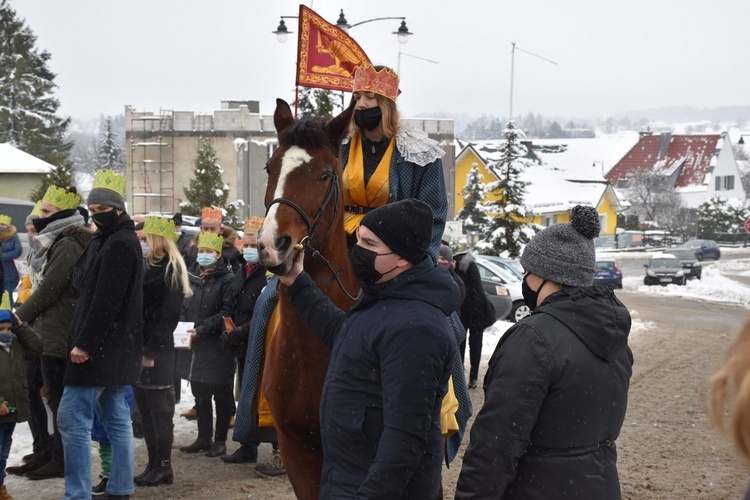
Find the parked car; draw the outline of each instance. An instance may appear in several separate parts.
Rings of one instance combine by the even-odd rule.
[[[646,273],[644,280],[644,285],[665,285],[670,284],[685,285],[687,279],[683,270],[680,260],[672,254],[655,254],[650,260],[648,264],[643,264],[646,269]]]
[[[621,290],[622,286],[622,272],[614,259],[596,259],[596,268],[594,276],[594,285],[610,285]]]
[[[23,249],[22,257],[26,255],[29,249],[28,242],[28,234],[25,225],[25,219],[30,214],[34,207],[35,203],[26,200],[4,197],[0,197],[0,214],[11,216],[12,224],[16,227],[17,233]]]
[[[482,257],[494,263],[505,270],[509,272],[513,275],[519,280],[523,280],[524,274],[524,270],[522,266],[519,261],[513,259],[498,257],[499,256],[482,255]]]
[[[702,270],[702,266],[697,258],[696,254],[690,249],[671,249],[664,252],[664,253],[673,255],[679,259],[685,275],[689,279],[696,278],[701,280]]]
[[[490,302],[493,306],[496,320],[505,320],[509,315],[512,309],[512,300],[510,296],[510,293],[505,286],[492,281],[482,279],[482,285],[484,290],[487,295]]]
[[[516,322],[530,314],[531,311],[525,303],[522,292],[521,283],[515,276],[490,260],[486,259],[485,256],[478,255],[476,257],[480,275],[483,281],[487,280],[494,283],[504,285],[510,293],[510,297],[512,301],[512,308],[508,319],[512,322]]]
[[[710,259],[719,260],[721,255],[720,249],[716,242],[712,240],[702,240],[696,239],[694,240],[690,240],[682,244],[679,248],[687,248],[693,251],[699,261],[706,259]]]

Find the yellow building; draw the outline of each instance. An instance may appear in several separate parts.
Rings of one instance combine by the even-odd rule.
[[[602,230],[597,241],[597,246],[614,246],[617,223],[617,214],[623,209],[619,197],[610,184],[599,175],[601,171],[590,167],[590,163],[582,167],[581,172],[544,163],[537,154],[529,154],[530,164],[522,174],[522,180],[527,182],[525,202],[533,216],[525,220],[545,227],[556,223],[569,222],[571,209],[578,204],[595,206],[599,212]],[[455,167],[454,219],[463,207],[463,197],[460,192],[466,184],[467,175],[475,164],[482,177],[482,182],[486,185],[499,180],[501,173],[493,167],[499,159],[499,142],[483,144],[459,143],[460,151],[456,158]],[[484,201],[494,201],[498,199],[499,194],[488,193]],[[527,141],[523,144],[528,150],[532,144]]]

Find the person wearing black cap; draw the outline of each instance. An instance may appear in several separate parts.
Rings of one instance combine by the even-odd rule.
[[[362,285],[363,296],[347,314],[339,310],[322,293],[303,269],[303,252],[299,253],[291,270],[280,279],[294,307],[316,336],[333,350],[321,400],[321,431],[324,461],[319,494],[320,498],[436,498],[440,485],[442,460],[440,412],[456,353],[456,345],[448,318],[456,306],[458,289],[448,273],[436,267],[428,253],[432,231],[432,210],[422,201],[408,199],[380,207],[365,215],[361,223],[358,242],[351,252],[352,266]]]
[[[485,402],[472,427],[470,443],[465,454],[455,498],[495,498],[502,499],[551,498],[621,499],[616,463],[617,455],[615,443],[624,420],[633,357],[627,343],[631,322],[628,310],[607,286],[592,286],[595,267],[595,248],[593,239],[599,234],[599,216],[593,207],[575,206],[572,211],[571,222],[552,225],[538,233],[524,249],[520,262],[526,271],[522,285],[524,300],[533,312],[504,334],[491,358],[484,383]]]

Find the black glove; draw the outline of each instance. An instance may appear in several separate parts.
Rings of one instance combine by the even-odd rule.
[[[226,336],[229,344],[234,347],[245,345],[247,342],[249,334],[249,328],[237,328],[228,332]]]

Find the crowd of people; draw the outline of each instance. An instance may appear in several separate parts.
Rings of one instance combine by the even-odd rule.
[[[65,477],[65,498],[128,498],[138,485],[156,487],[175,482],[172,460],[175,409],[184,379],[190,384],[195,406],[182,416],[198,421],[194,442],[180,445],[180,453],[220,457],[226,464],[256,463],[261,442],[273,445],[272,461],[254,467],[259,474],[274,476],[286,473],[274,431],[263,420],[258,384],[263,336],[280,293],[286,294],[295,310],[331,353],[320,406],[323,465],[320,498],[442,498],[441,466],[455,458],[472,409],[468,391],[481,386],[486,396],[471,429],[456,489],[456,498],[620,498],[616,444],[625,416],[633,356],[628,344],[630,314],[611,289],[593,285],[599,218],[595,208],[575,206],[569,221],[540,230],[523,250],[523,298],[533,313],[507,331],[495,349],[483,380],[480,371],[483,330],[495,321],[470,252],[455,258],[442,238],[447,212],[440,148],[426,137],[402,129],[396,105],[398,78],[391,69],[364,65],[355,72],[351,134],[341,147],[344,223],[352,268],[363,292],[350,311],[338,310],[304,270],[304,251],[298,251],[290,270],[269,282],[258,248],[274,240],[261,232],[263,218],[246,219],[242,238],[223,223],[220,209],[204,207],[197,236],[182,230],[182,217],[129,216],[125,203],[125,176],[111,171],[98,171],[84,207],[74,187],[51,186],[24,223],[29,235],[29,251],[23,254],[12,218],[0,213],[4,292],[0,312],[0,499],[12,498],[3,484],[6,472],[37,480]],[[723,402],[735,391],[742,404],[747,398],[748,326],[715,380],[714,419],[723,426]],[[15,425],[27,421],[33,437],[33,450],[20,464],[6,467]],[[747,456],[746,404],[732,414],[731,431]],[[148,459],[143,471],[134,471],[134,421],[142,432]],[[92,440],[97,440],[103,475],[96,486],[92,480]],[[233,424],[237,451],[227,455],[227,440]],[[183,328],[189,348],[176,347],[176,331]],[[463,371],[468,329],[469,381]],[[27,272],[18,273],[17,261],[27,261]]]

